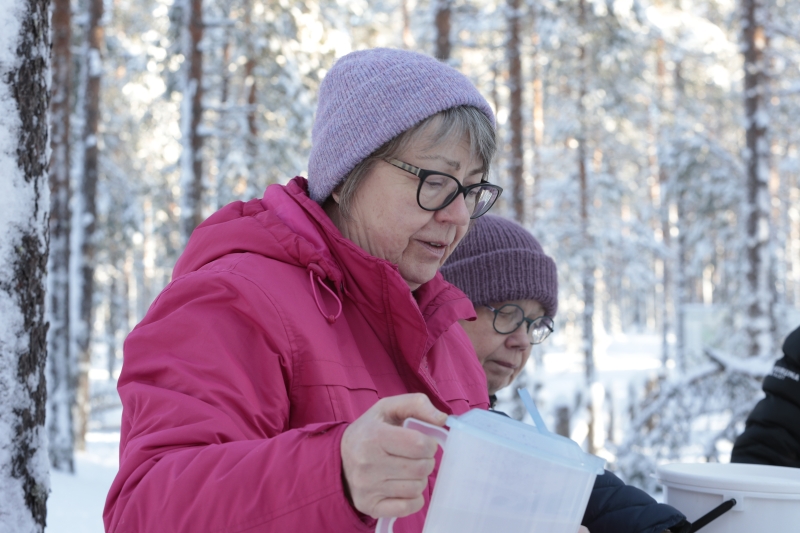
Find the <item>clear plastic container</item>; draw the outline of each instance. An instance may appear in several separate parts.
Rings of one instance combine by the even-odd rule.
[[[563,437],[488,411],[472,410],[459,417],[448,417],[449,433],[423,533],[459,532],[464,533],[493,532],[516,533],[575,533],[580,525],[596,475],[603,473],[604,460],[586,453],[575,442]]]
[[[448,416],[449,431],[412,419],[407,420],[403,425],[437,438],[444,452],[426,519],[423,533],[576,533],[580,525],[596,476],[603,473],[604,460],[584,452],[577,443],[547,430],[529,396],[522,395],[537,426],[531,426],[496,413],[482,410],[472,410],[460,416]],[[376,533],[391,533],[394,519],[380,519]]]

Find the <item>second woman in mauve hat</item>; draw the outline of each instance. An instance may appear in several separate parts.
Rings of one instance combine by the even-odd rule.
[[[558,282],[556,264],[544,251],[537,239],[518,223],[498,216],[488,215],[475,222],[469,233],[441,269],[444,277],[467,294],[475,307],[477,320],[462,323],[475,348],[477,357],[487,374],[488,390],[493,402],[496,392],[510,385],[525,367],[533,346],[545,340],[553,330],[558,301]],[[583,516],[581,533],[687,533],[691,527],[682,513],[666,504],[658,503],[644,491],[624,483],[611,472],[607,471],[596,479]]]
[[[490,209],[502,189],[485,182],[495,148],[494,117],[486,101],[463,74],[429,57],[407,51],[377,49],[351,53],[338,61],[323,80],[313,131],[308,177],[268,187],[263,198],[224,206],[196,229],[173,271],[173,278],[126,341],[118,388],[123,405],[119,472],[108,495],[103,518],[107,532],[323,532],[372,531],[377,517],[398,516],[395,532],[420,532],[433,483],[436,445],[432,438],[398,426],[409,416],[442,426],[447,415],[488,406],[485,376],[459,320],[474,317],[472,304],[436,272],[466,233],[469,223]]]

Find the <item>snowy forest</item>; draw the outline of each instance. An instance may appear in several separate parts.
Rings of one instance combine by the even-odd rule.
[[[653,493],[659,489],[651,474],[656,464],[674,460],[725,461],[788,332],[800,323],[800,5],[790,0],[58,0],[51,1],[49,83],[42,53],[38,86],[21,87],[23,38],[33,19],[45,25],[47,1],[0,1],[0,357],[0,458],[23,446],[30,472],[21,478],[17,466],[0,465],[0,501],[12,477],[39,499],[32,520],[44,528],[47,471],[71,473],[91,431],[119,432],[120,409],[115,380],[123,363],[122,342],[164,286],[191,231],[218,208],[234,200],[261,197],[266,186],[306,174],[317,88],[335,59],[353,50],[383,46],[419,50],[455,67],[469,77],[496,110],[499,151],[489,180],[506,189],[493,211],[527,226],[558,265],[561,295],[555,335],[535,351],[516,387],[528,387],[551,427],[601,457],[625,480]],[[27,127],[42,133],[27,167],[17,157]],[[499,406],[520,419],[525,411],[508,392]],[[38,107],[27,108],[10,97],[25,91],[39,95]],[[614,345],[642,355],[614,360]],[[21,354],[37,358],[22,376]],[[49,150],[40,125],[49,120]],[[32,48],[47,46],[47,31]],[[19,288],[22,275],[33,296]],[[43,324],[48,323],[45,360]]]

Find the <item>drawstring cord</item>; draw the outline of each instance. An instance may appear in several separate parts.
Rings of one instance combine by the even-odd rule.
[[[342,312],[342,303],[337,294],[324,283],[314,269],[309,269],[310,280],[313,294],[314,294],[315,301],[319,310],[329,323],[332,324],[338,319]],[[325,289],[333,296],[337,303],[339,308],[337,313],[335,316],[331,314],[326,314],[325,310],[322,307],[314,279],[315,274],[317,274],[316,282]]]

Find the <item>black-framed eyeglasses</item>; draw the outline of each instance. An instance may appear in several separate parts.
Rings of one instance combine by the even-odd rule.
[[[485,304],[485,307],[494,312],[493,326],[494,330],[501,334],[507,335],[515,332],[523,323],[527,323],[527,334],[531,344],[538,344],[544,341],[554,330],[554,322],[552,318],[548,316],[543,316],[533,319],[526,317],[522,308],[514,304],[506,304],[497,309]]]
[[[499,197],[503,190],[500,186],[484,182],[478,183],[464,187],[455,177],[440,172],[422,169],[396,159],[385,159],[388,163],[417,176],[420,180],[417,192],[418,205],[423,209],[429,211],[435,211],[443,209],[449,205],[457,198],[459,194],[463,194],[471,219],[478,218],[487,212]]]

